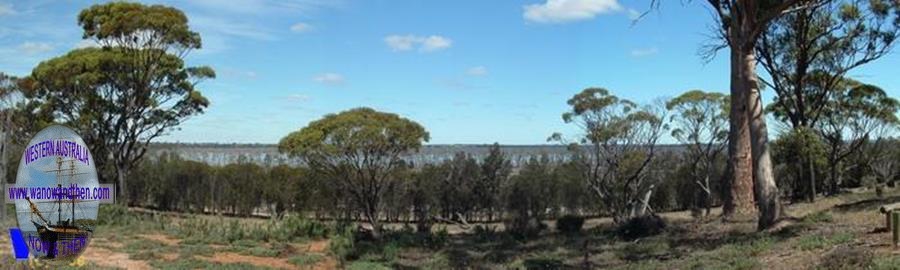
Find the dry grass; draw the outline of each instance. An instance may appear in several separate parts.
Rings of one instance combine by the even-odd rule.
[[[865,191],[818,199],[815,203],[798,203],[784,206],[786,220],[775,229],[757,233],[754,222],[724,222],[716,217],[696,220],[686,211],[661,214],[670,224],[663,234],[631,241],[621,241],[614,236],[610,218],[587,219],[582,234],[565,235],[549,230],[532,239],[517,239],[502,232],[502,223],[488,224],[497,230],[475,232],[474,225],[467,229],[454,225],[437,225],[435,230],[446,229],[450,236],[445,244],[432,247],[383,243],[375,255],[363,253],[357,258],[343,265],[348,268],[405,267],[428,269],[471,268],[505,269],[541,265],[620,269],[855,269],[862,265],[872,269],[896,269],[900,263],[900,250],[890,245],[890,233],[880,230],[885,220],[876,210],[880,205],[900,201],[900,191],[889,192],[877,199],[873,193]],[[178,238],[176,233],[151,226],[144,226],[136,233],[123,227],[107,226],[99,228],[95,238],[79,263],[65,267],[91,269],[100,268],[150,269],[155,268],[224,268],[264,267],[287,269],[335,269],[341,266],[328,249],[330,239],[312,240],[297,240],[291,243],[259,242],[252,240],[241,240],[227,245]],[[171,224],[180,224],[188,217],[171,216]],[[240,223],[256,225],[264,221],[249,219]],[[0,256],[10,257],[8,249],[0,249]],[[8,238],[1,237],[0,245],[9,245]],[[713,216],[719,215],[721,209],[713,209]],[[40,265],[36,268],[52,268]]]

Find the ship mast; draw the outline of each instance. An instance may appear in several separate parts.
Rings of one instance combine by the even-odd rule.
[[[72,213],[71,218],[71,223],[70,225],[74,226],[76,218],[75,217],[75,197],[72,190],[67,188],[67,192],[69,197],[71,201],[71,209]],[[72,182],[72,178],[74,177],[75,168],[75,165],[74,161],[70,163],[70,170],[69,183],[71,189]]]
[[[58,187],[57,193],[58,203],[58,218],[57,225],[61,225],[61,209],[62,211],[61,202],[60,192],[62,186],[60,181],[60,177],[62,169],[61,170],[62,164],[62,157],[57,156],[57,161],[57,178],[56,176]]]

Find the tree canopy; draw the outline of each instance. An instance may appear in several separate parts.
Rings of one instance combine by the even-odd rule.
[[[378,238],[380,229],[379,216],[382,198],[385,192],[392,189],[396,183],[396,169],[403,167],[402,154],[419,149],[423,142],[429,141],[429,134],[422,126],[415,122],[392,113],[379,112],[370,108],[357,108],[335,114],[329,114],[311,123],[298,131],[290,133],[279,142],[279,151],[303,159],[310,167],[339,184],[339,189],[350,195],[356,204],[363,209],[366,217],[373,226],[373,232]]]
[[[109,162],[101,158],[97,161],[99,166],[114,165],[101,171],[114,171],[120,194],[128,195],[125,179],[129,171],[144,155],[150,142],[172,130],[189,117],[203,112],[210,103],[195,86],[201,81],[216,77],[211,67],[186,67],[183,59],[190,50],[200,48],[201,42],[199,34],[190,30],[186,16],[179,9],[158,5],[149,6],[137,3],[112,2],[90,6],[79,14],[78,22],[84,31],[83,38],[93,40],[102,47],[78,48],[66,54],[40,63],[22,83],[24,95],[30,104],[23,107],[34,114],[46,116],[57,122],[61,122],[78,129],[96,156],[113,156]]]

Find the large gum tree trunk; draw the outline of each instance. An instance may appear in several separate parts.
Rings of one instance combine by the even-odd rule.
[[[748,66],[742,53],[736,46],[732,46],[731,53],[731,84],[730,88],[731,100],[729,142],[729,158],[731,178],[730,188],[725,207],[723,211],[726,219],[745,219],[755,216],[755,209],[754,204],[751,141],[747,102],[748,94],[745,85],[747,81],[745,76],[747,72],[742,71]],[[732,43],[736,37],[732,36]]]
[[[768,133],[756,73],[756,55],[751,47],[743,53],[742,63],[745,67],[742,71],[740,78],[746,84],[749,95],[746,99],[750,114],[749,120],[750,124],[751,146],[754,174],[754,188],[759,212],[758,229],[762,230],[770,227],[776,223],[780,215],[779,192],[775,180],[768,142]]]

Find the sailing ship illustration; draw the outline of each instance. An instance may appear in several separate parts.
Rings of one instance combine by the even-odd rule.
[[[78,160],[72,159],[65,160],[61,157],[57,157],[56,168],[44,172],[55,173],[58,189],[53,193],[57,201],[41,201],[35,202],[26,197],[30,206],[31,216],[31,221],[37,229],[42,246],[46,245],[45,250],[47,258],[54,258],[61,255],[65,256],[78,254],[84,248],[93,231],[93,225],[76,218],[76,207],[87,200],[78,200],[78,196],[67,193],[68,188],[73,182],[74,176],[87,173],[76,171],[75,162]],[[55,223],[45,217],[37,205],[39,203],[49,203],[54,204],[57,211],[57,219]],[[69,208],[71,215],[68,219],[63,219],[64,208]],[[63,252],[59,251],[60,243],[67,249]]]

